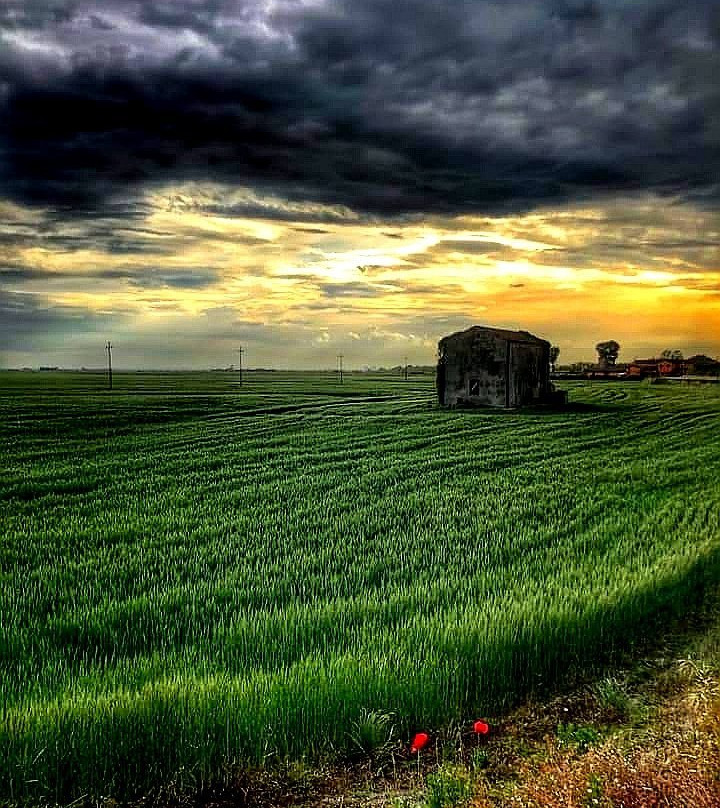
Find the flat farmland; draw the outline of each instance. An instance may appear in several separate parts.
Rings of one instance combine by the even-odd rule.
[[[191,782],[212,779],[231,767],[347,754],[354,729],[366,709],[392,713],[400,735],[500,713],[530,694],[544,693],[642,646],[688,612],[720,578],[720,386],[568,383],[570,405],[563,411],[443,411],[435,408],[433,377],[349,374],[342,385],[332,374],[247,373],[241,388],[235,373],[116,374],[112,393],[99,373],[0,373],[0,799],[68,801],[87,794],[135,797],[180,776]]]

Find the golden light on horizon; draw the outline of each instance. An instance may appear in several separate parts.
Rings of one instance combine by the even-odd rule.
[[[330,219],[321,222],[229,214],[206,187],[200,203],[181,189],[156,196],[143,221],[131,227],[120,225],[109,239],[73,239],[73,250],[57,246],[51,239],[5,249],[15,265],[28,268],[15,294],[42,294],[48,305],[91,314],[121,312],[142,328],[143,321],[191,322],[219,309],[247,324],[290,323],[312,329],[320,316],[324,334],[362,334],[382,325],[383,333],[398,335],[412,320],[412,333],[423,332],[417,346],[431,344],[441,335],[431,323],[447,318],[527,328],[549,336],[561,335],[571,344],[566,361],[598,335],[627,335],[638,343],[713,344],[719,348],[720,269],[705,246],[714,227],[711,214],[686,207],[668,212],[658,200],[653,208],[646,199],[608,202],[604,207],[551,210],[501,218],[460,216],[388,221],[354,218],[332,209],[313,209],[313,215]],[[39,213],[13,206],[6,208],[18,226],[37,221]],[[248,197],[261,213],[272,203],[274,217],[282,201]]]

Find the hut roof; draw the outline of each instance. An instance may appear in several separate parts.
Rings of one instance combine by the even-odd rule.
[[[475,325],[463,331],[456,332],[443,338],[440,342],[445,343],[458,340],[463,340],[478,332],[482,332],[491,333],[499,338],[514,342],[521,342],[542,345],[551,345],[548,341],[544,340],[525,331],[515,331],[491,327],[487,326]]]

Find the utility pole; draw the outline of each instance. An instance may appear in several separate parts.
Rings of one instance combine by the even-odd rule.
[[[239,386],[242,386],[243,376],[242,356],[246,349],[239,347],[237,351],[239,355]]]
[[[342,385],[343,381],[343,356],[345,356],[341,354],[337,356],[337,357],[339,365],[339,381]]]
[[[111,353],[112,349],[112,345],[110,341],[107,341],[105,346],[107,354],[108,368],[108,386],[109,390],[113,390],[112,365],[112,357]]]
[[[404,380],[407,381],[408,379],[408,358],[406,355],[404,358]]]

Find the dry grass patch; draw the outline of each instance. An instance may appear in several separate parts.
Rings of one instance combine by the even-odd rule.
[[[658,708],[649,724],[641,729],[622,730],[590,749],[570,748],[546,735],[543,759],[527,755],[515,762],[515,783],[498,785],[484,781],[479,784],[480,795],[475,802],[476,808],[715,808],[720,805],[720,682],[716,672],[707,665],[686,661],[675,667],[672,678],[677,692]]]

